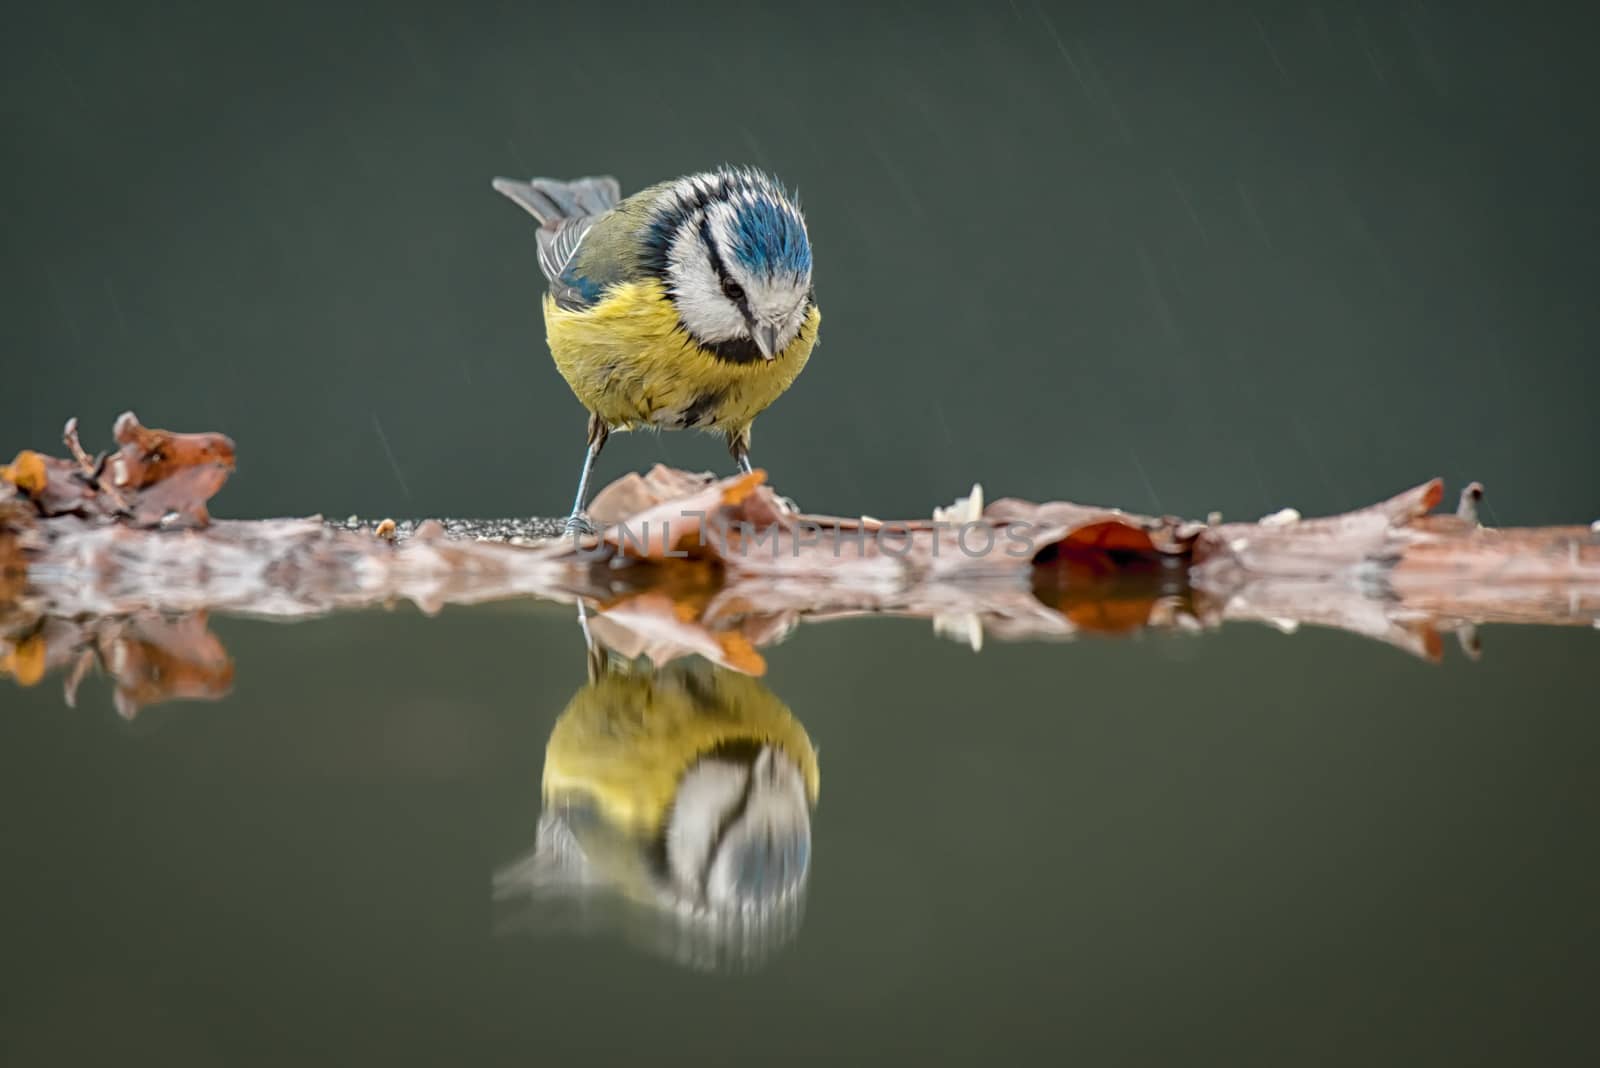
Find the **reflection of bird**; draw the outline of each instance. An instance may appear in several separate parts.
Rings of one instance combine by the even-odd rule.
[[[810,356],[820,321],[812,287],[812,255],[803,217],[794,200],[771,178],[755,169],[723,169],[656,185],[623,200],[615,178],[494,180],[493,186],[539,220],[539,263],[551,286],[544,305],[548,342],[558,370],[590,413],[588,443],[569,528],[580,528],[589,475],[610,431],[641,427],[663,429],[699,428],[723,433],[741,470],[748,471],[752,420],[793,383]]]
[[[563,899],[584,909],[618,910],[636,933],[680,959],[717,964],[754,961],[794,934],[809,866],[811,833],[810,810],[819,792],[816,756],[804,729],[778,699],[757,680],[697,661],[681,661],[659,670],[603,669],[571,700],[549,738],[543,781],[544,805],[534,852],[496,874],[496,896],[503,906],[525,904],[548,909]]]

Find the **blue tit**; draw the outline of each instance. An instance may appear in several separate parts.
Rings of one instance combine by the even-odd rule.
[[[497,904],[515,925],[562,926],[571,918],[555,916],[555,908],[565,902],[590,921],[609,908],[629,934],[685,962],[721,966],[754,964],[796,933],[811,853],[811,810],[819,792],[816,754],[803,727],[777,697],[756,679],[699,661],[680,661],[652,671],[616,665],[596,671],[559,717],[547,743],[537,840],[531,853],[496,873]]]
[[[613,430],[694,428],[723,434],[740,471],[749,472],[751,424],[800,375],[816,342],[820,321],[812,280],[812,252],[803,215],[795,199],[772,178],[753,168],[725,168],[655,185],[622,200],[616,178],[494,180],[492,185],[538,220],[538,260],[550,287],[543,302],[547,339],[556,367],[589,414],[587,446],[568,530],[581,529],[590,474],[607,437]]]

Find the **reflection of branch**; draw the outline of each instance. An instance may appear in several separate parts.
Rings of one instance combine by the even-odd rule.
[[[172,700],[213,700],[226,695],[231,688],[234,666],[221,642],[209,631],[204,612],[170,619],[149,611],[123,617],[95,618],[80,622],[59,618],[0,621],[0,674],[10,674],[19,684],[33,686],[51,671],[64,670],[67,674],[64,687],[66,704],[75,705],[78,686],[96,664],[114,681],[114,703],[119,714],[130,720],[144,707]]]
[[[1044,638],[1155,627],[1201,629],[1232,620],[1332,626],[1378,638],[1424,655],[1438,655],[1438,630],[1463,632],[1478,622],[1594,625],[1600,617],[1600,529],[1577,527],[1493,530],[1475,522],[1481,487],[1469,486],[1455,515],[1433,515],[1443,488],[1433,481],[1377,505],[1335,517],[1307,520],[1288,510],[1256,523],[1187,522],[1061,502],[983,501],[979,490],[926,518],[900,522],[796,514],[754,475],[722,480],[661,468],[621,479],[597,496],[591,513],[606,531],[584,543],[546,539],[510,545],[503,538],[541,529],[541,523],[402,523],[390,539],[309,520],[207,523],[204,503],[232,467],[232,445],[224,437],[148,431],[127,415],[117,426],[122,450],[100,466],[136,492],[131,514],[113,520],[79,464],[26,453],[0,472],[0,604],[21,599],[41,615],[92,616],[203,609],[292,618],[407,598],[430,612],[443,605],[526,596],[594,602],[607,637],[653,657],[692,651],[743,671],[760,671],[758,647],[800,620],[889,613],[933,619],[938,631],[979,646],[984,638]],[[198,530],[148,529],[175,516]],[[30,572],[20,592],[18,559]]]

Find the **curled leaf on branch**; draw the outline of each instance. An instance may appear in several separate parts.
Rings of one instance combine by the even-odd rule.
[[[114,438],[120,448],[107,455],[92,459],[79,442],[76,419],[69,420],[62,435],[72,459],[53,458],[31,450],[20,452],[12,463],[0,468],[0,479],[33,505],[39,518],[66,516],[113,519],[137,527],[203,527],[210,521],[205,503],[220,490],[235,465],[235,446],[227,436],[213,433],[180,433],[144,427],[132,412],[125,412],[114,424]]]
[[[10,485],[21,498],[32,503],[42,518],[68,514],[108,514],[97,504],[95,487],[83,476],[77,464],[30,450],[22,450],[9,465],[0,466],[0,480]]]

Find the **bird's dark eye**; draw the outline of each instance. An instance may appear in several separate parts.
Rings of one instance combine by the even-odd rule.
[[[733,303],[742,305],[746,297],[745,289],[738,283],[730,279],[723,279],[721,283],[721,289],[725,297]]]

